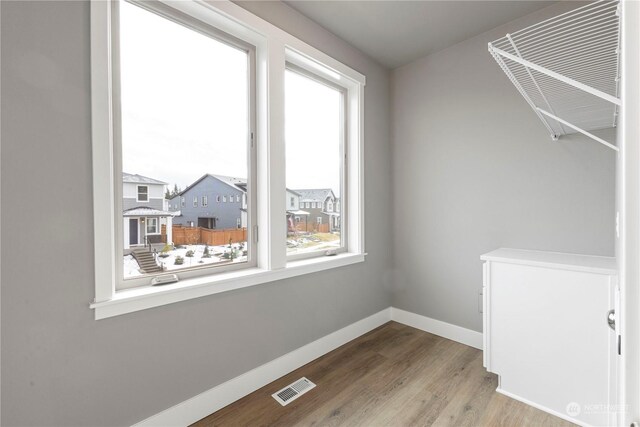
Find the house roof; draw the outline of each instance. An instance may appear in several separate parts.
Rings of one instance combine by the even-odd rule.
[[[206,178],[211,177],[220,181],[239,191],[246,192],[246,179],[242,178],[232,177],[220,175],[208,174],[204,174],[178,194],[171,199],[172,200],[183,195],[193,188]]]
[[[123,211],[123,217],[152,216],[159,216],[163,217],[174,216],[176,212],[171,212],[159,210],[147,207],[137,207],[129,209]]]
[[[324,202],[331,194],[335,198],[332,189],[298,189],[293,191],[297,192],[301,198],[300,202]]]
[[[245,178],[241,178],[228,176],[211,174],[205,174],[187,187],[181,192],[175,196],[171,199],[181,196],[207,177],[211,177],[216,179],[224,183],[237,190],[247,193],[247,181]],[[297,195],[301,195],[297,191],[288,189],[286,190]]]
[[[124,183],[133,183],[150,184],[154,184],[165,185],[168,183],[137,174],[130,174],[123,171],[123,179],[122,177]]]

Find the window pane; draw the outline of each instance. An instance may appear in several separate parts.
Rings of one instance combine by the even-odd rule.
[[[340,91],[294,71],[287,70],[285,78],[285,129],[286,151],[286,184],[289,203],[287,207],[287,254],[296,254],[340,248],[342,244],[340,215],[328,209],[329,204],[334,204],[341,197],[342,181],[343,125],[343,97]]]
[[[249,82],[248,53],[138,6],[120,2],[120,82],[122,155],[124,278],[208,266],[221,266],[247,261],[248,248],[246,211],[240,203],[221,205],[208,203],[207,194],[232,193],[239,196],[246,193],[249,162],[248,140],[249,124]],[[139,187],[136,199],[136,186],[141,183],[146,187]]]

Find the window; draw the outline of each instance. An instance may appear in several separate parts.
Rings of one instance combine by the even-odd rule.
[[[149,234],[158,234],[158,219],[156,218],[147,218],[146,221],[146,233]]]
[[[239,203],[240,201],[240,195],[236,195],[236,203]]]
[[[241,218],[237,218],[236,221],[236,226],[238,229],[242,228]]]
[[[295,221],[296,223],[300,223],[301,221],[301,217],[299,216],[295,216]]]
[[[329,201],[327,204],[327,211],[329,212],[333,212],[333,203]]]
[[[290,188],[302,188],[315,189],[313,198],[326,201],[344,194],[345,177],[343,173],[345,169],[343,162],[345,149],[345,126],[347,125],[345,88],[327,80],[324,76],[289,64],[285,76],[285,138],[286,160],[286,185]],[[308,256],[322,254],[329,250],[345,250],[345,235],[338,228],[331,232],[327,229],[318,227],[311,237],[288,236],[290,240],[300,240],[295,244],[287,243],[287,254]],[[325,201],[313,201],[310,206],[324,211]],[[305,161],[309,153],[314,153],[314,162]],[[317,225],[323,224],[322,217],[316,217]]]
[[[182,300],[364,261],[362,172],[364,76],[230,2],[128,2],[115,0],[107,2],[91,2],[91,80],[95,279],[95,316],[102,318]],[[143,273],[127,253],[147,229],[179,247],[187,233],[172,233],[171,222],[191,228],[188,235],[197,235],[199,218],[187,215],[185,195],[172,202],[182,208],[180,216],[160,216],[131,232],[132,221],[123,215],[125,189],[122,177],[123,171],[145,177],[147,207],[163,211],[161,194],[155,190],[169,184],[194,190],[203,205],[202,195],[209,187],[212,175],[234,177],[232,187],[243,188],[242,204],[224,206],[230,217],[222,219],[220,211],[214,214],[221,228],[241,224],[235,241],[211,252],[222,257],[202,258],[199,243],[188,243],[196,256],[185,257],[179,252],[158,260],[166,270],[152,274]],[[341,231],[324,233],[329,246],[346,253],[307,262],[306,257],[323,257],[328,252],[318,245],[290,252],[287,248],[287,226],[282,209],[290,201],[285,188],[312,189],[344,199],[341,215]],[[312,169],[304,175],[316,178],[305,181],[292,164],[310,163],[300,152],[321,143],[321,157],[329,162],[318,175]],[[322,129],[321,135],[302,142],[297,128]],[[313,107],[313,113],[301,118],[296,106]],[[230,202],[240,200],[234,195],[218,193]],[[167,281],[178,281],[167,287],[150,287]],[[301,216],[301,222],[313,222],[313,217]],[[284,155],[270,156],[266,147]],[[183,259],[182,265],[174,262],[178,255]],[[300,96],[295,95],[296,84],[301,89]],[[134,293],[120,291],[138,287]]]
[[[290,207],[293,208],[295,207],[295,199],[294,197],[290,197]]]
[[[220,195],[217,195],[216,198],[216,202],[218,202],[219,204],[220,200]]]
[[[193,207],[197,207],[198,205],[198,198],[199,197],[195,196],[193,198]]]
[[[201,204],[204,208],[205,207],[208,205],[208,197],[205,195],[202,196]]]
[[[148,186],[141,185],[137,185],[137,201],[140,202],[145,202],[149,201]]]
[[[223,202],[227,203],[225,202],[227,202],[227,197],[225,194],[223,197]]]

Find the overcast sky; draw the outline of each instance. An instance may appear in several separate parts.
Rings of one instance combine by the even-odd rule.
[[[184,188],[205,173],[247,177],[247,54],[128,3],[120,2],[123,171],[161,180]],[[340,96],[337,91],[292,72],[286,72],[286,107],[287,188],[331,188],[339,196],[339,130]]]

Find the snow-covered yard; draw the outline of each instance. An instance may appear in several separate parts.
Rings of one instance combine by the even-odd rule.
[[[247,256],[243,255],[239,244],[233,244],[234,251],[239,255],[231,261],[223,257],[224,254],[229,252],[229,246],[208,246],[210,257],[203,257],[205,249],[205,245],[186,245],[169,251],[164,254],[158,252],[157,263],[163,267],[165,271],[169,271],[210,264],[223,264],[241,262],[247,262]],[[137,262],[131,255],[126,255],[123,262],[124,270],[124,277],[129,278],[142,275]],[[178,257],[183,259],[183,264],[175,264]],[[193,256],[190,257],[186,256],[188,251],[193,251]]]
[[[340,241],[340,235],[337,233],[317,233],[313,234],[301,233],[295,236],[289,236],[287,240],[287,253],[291,254],[325,250],[339,248],[341,244]]]

